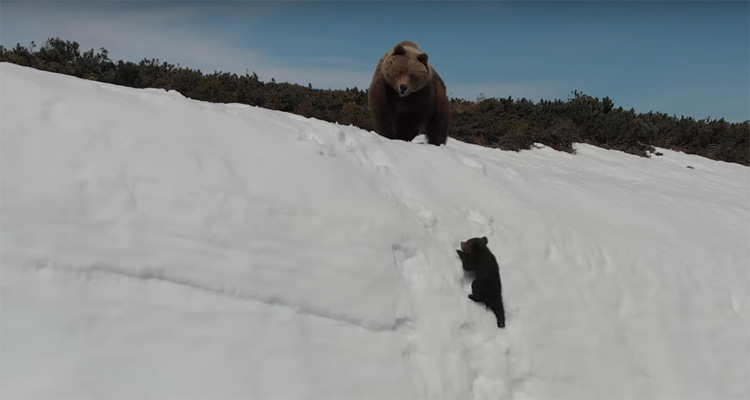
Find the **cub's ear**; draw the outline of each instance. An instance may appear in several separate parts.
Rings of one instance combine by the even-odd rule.
[[[428,59],[428,54],[426,53],[422,53],[417,56],[417,60],[426,65],[427,65]]]
[[[405,48],[401,45],[397,45],[394,49],[392,53],[394,55],[405,55],[406,53],[406,52]]]
[[[486,236],[481,238],[481,242],[485,247],[488,243],[488,240]]]

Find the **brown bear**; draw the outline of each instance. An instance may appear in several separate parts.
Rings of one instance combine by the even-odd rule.
[[[446,143],[450,121],[450,103],[446,94],[446,88],[443,80],[428,61],[428,55],[422,51],[417,44],[411,41],[402,41],[382,57],[377,64],[369,91],[369,105],[376,133],[388,138],[412,141],[419,133],[425,133],[430,144],[439,145]]]

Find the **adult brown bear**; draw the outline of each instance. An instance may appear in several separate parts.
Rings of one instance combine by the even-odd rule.
[[[428,55],[422,51],[417,44],[411,41],[402,41],[378,61],[369,92],[369,105],[376,133],[388,138],[410,141],[422,132],[427,136],[429,144],[440,145],[446,143],[450,121],[450,103],[447,97],[445,83],[428,61]]]

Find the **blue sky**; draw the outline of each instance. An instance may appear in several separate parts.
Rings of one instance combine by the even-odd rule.
[[[42,43],[53,36],[79,42],[83,49],[107,47],[113,60],[136,61],[150,57],[204,71],[256,72],[264,80],[288,81],[323,88],[368,87],[377,60],[399,40],[412,40],[419,43],[447,84],[451,96],[473,100],[482,92],[488,97],[566,99],[574,89],[596,97],[610,96],[617,105],[643,112],[651,110],[700,118],[710,117],[738,121],[750,119],[750,1],[719,2],[677,1],[657,2],[635,1],[509,1],[481,2],[307,1],[303,2],[215,1],[0,1],[0,6],[0,45]]]

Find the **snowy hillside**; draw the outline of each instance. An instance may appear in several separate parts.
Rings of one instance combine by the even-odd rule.
[[[750,168],[668,151],[652,160],[580,144],[577,156],[542,148],[517,153],[479,147],[452,140],[444,147],[390,141],[367,131],[243,105],[220,105],[188,100],[177,93],[112,86],[0,63],[1,195],[1,398],[535,398],[539,399],[584,398],[749,398],[750,348]],[[508,328],[498,330],[492,313],[467,298],[470,288],[455,251],[463,239],[486,235],[501,267]]]

